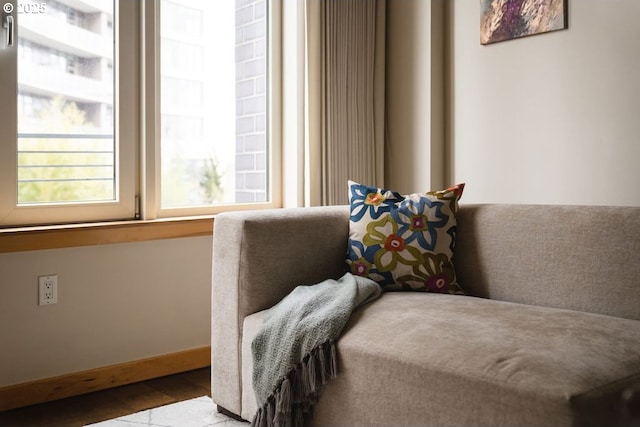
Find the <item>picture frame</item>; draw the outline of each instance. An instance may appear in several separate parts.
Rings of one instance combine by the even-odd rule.
[[[480,0],[480,40],[483,45],[554,31],[562,30],[568,28],[567,0]]]

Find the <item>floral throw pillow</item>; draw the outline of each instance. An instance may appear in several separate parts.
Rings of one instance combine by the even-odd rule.
[[[348,252],[346,263],[349,270],[354,274],[371,278],[377,282],[386,290],[423,291],[456,294],[465,294],[457,283],[452,259],[455,245],[458,203],[464,188],[464,183],[439,191],[403,195],[392,191],[364,185],[349,181],[350,213]]]

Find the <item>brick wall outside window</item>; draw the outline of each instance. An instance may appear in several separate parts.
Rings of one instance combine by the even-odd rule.
[[[236,70],[236,202],[261,202],[267,200],[267,176],[266,91],[267,49],[266,28],[266,0],[236,0],[236,44],[235,48]]]

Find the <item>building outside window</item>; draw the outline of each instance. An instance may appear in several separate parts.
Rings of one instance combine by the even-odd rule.
[[[179,0],[161,0],[161,27],[162,171],[162,207],[169,207],[221,203],[267,202],[267,137],[266,128],[267,98],[265,82],[267,78],[266,55],[267,36],[266,25],[266,0],[224,2],[202,2]]]
[[[113,119],[106,111],[112,109],[115,102],[113,79],[106,71],[113,73],[114,51],[113,33],[107,30],[107,22],[113,19],[113,4],[108,1],[79,3],[80,10],[57,1],[43,3],[44,8],[33,13],[21,13],[18,18],[19,28],[17,32],[18,68],[18,147],[17,204],[111,200],[116,199],[116,145]],[[18,11],[33,10],[26,6],[34,3],[18,3]]]

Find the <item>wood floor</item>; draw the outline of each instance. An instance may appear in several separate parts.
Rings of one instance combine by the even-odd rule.
[[[151,408],[210,394],[210,368],[206,368],[137,383],[97,392],[4,412],[0,412],[0,427],[75,427],[115,418]]]

